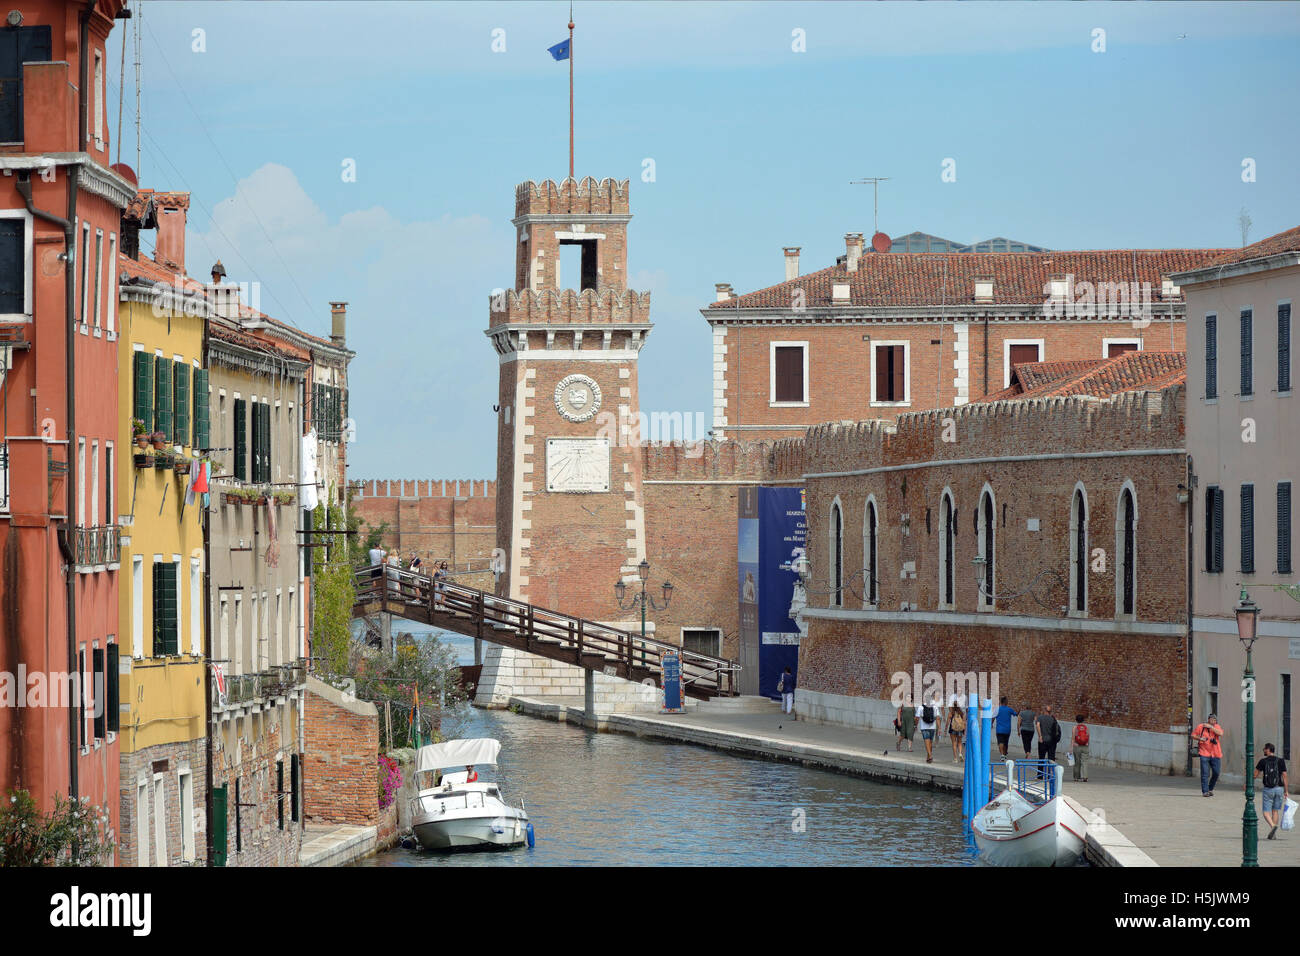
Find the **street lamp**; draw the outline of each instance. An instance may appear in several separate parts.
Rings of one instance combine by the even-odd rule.
[[[1255,694],[1255,680],[1252,663],[1252,646],[1256,639],[1259,608],[1249,597],[1244,587],[1240,593],[1240,600],[1235,609],[1239,639],[1246,649],[1246,664],[1243,683],[1246,693],[1246,722],[1245,769],[1246,776],[1245,805],[1243,816],[1243,867],[1258,867],[1257,845],[1258,839],[1258,824],[1254,806],[1253,765],[1254,761],[1253,746],[1253,706]]]
[[[646,637],[646,614],[647,606],[652,610],[661,611],[667,608],[672,597],[673,585],[666,580],[662,586],[662,603],[658,602],[646,592],[646,585],[649,578],[650,563],[644,559],[638,565],[637,572],[640,583],[640,592],[632,595],[630,602],[625,604],[626,584],[621,578],[614,586],[617,602],[621,610],[632,610],[640,606],[641,620],[642,664],[645,660],[644,644]]]

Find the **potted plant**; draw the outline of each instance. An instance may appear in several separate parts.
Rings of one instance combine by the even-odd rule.
[[[164,470],[172,466],[173,458],[170,454],[164,453],[160,451],[155,451],[153,458],[154,467],[159,470]]]
[[[294,492],[287,490],[275,491],[273,495],[276,505],[289,505],[293,503],[295,499]]]
[[[138,451],[133,454],[133,463],[135,467],[140,468],[152,467],[151,459],[152,455],[148,448],[147,440],[149,436],[144,435],[146,442],[140,446],[144,450]]]
[[[174,460],[174,469],[176,474],[181,475],[186,475],[190,473],[192,463],[190,459],[183,456],[177,456]]]
[[[151,438],[145,427],[143,420],[135,417],[132,421],[132,428],[133,438],[138,447],[142,449],[149,447]]]
[[[152,433],[151,440],[154,449],[158,451],[165,451],[168,443],[165,434],[161,431],[156,431]]]

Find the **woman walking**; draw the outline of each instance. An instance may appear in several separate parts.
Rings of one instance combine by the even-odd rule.
[[[963,709],[960,704],[954,703],[950,709],[948,724],[948,732],[952,746],[954,762],[961,762],[964,758],[964,734],[966,727],[966,722]]]
[[[449,575],[447,562],[444,559],[437,567],[433,575],[434,595],[434,605],[435,609],[443,599],[444,593],[444,583]]]
[[[916,709],[909,694],[897,711],[897,718],[899,730],[898,750],[902,750],[902,745],[906,740],[908,752],[914,749],[913,739],[916,727]]]

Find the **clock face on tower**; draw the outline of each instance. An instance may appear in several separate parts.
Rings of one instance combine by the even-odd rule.
[[[588,421],[594,416],[600,407],[602,399],[600,387],[592,378],[581,374],[571,374],[562,379],[556,387],[554,399],[557,410],[562,417],[569,421],[577,423]]]

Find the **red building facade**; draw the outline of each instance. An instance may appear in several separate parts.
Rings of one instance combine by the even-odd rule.
[[[0,34],[0,169],[0,355],[4,365],[0,409],[4,432],[0,493],[0,789],[25,788],[47,810],[57,793],[88,801],[107,810],[110,836],[118,830],[117,664],[119,491],[114,480],[117,423],[117,256],[122,211],[135,191],[131,181],[109,168],[106,41],[123,2],[100,0],[96,3],[30,2],[12,12]]]

